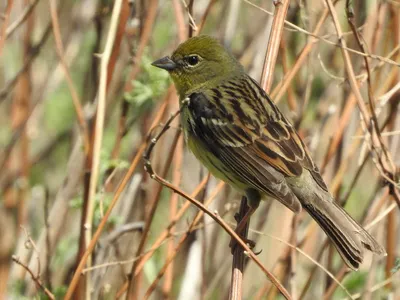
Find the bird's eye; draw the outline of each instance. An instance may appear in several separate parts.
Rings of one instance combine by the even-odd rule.
[[[187,57],[186,60],[189,65],[193,66],[197,65],[199,61],[199,57],[196,55],[191,55]]]

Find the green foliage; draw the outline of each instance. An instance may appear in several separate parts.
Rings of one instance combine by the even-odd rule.
[[[400,267],[400,258],[398,257],[397,257],[393,268],[391,269],[391,273],[393,274],[399,271]]]
[[[311,94],[310,101],[314,102],[320,100],[324,91],[325,87],[325,84],[322,78],[323,77],[318,76],[314,78],[314,79],[312,82]]]
[[[140,114],[143,110],[148,108],[152,106],[153,102],[161,96],[165,91],[168,86],[169,82],[169,77],[168,73],[153,66],[151,64],[154,60],[149,58],[147,55],[143,55],[142,59],[141,64],[142,71],[139,76],[138,79],[133,81],[133,90],[128,93],[124,95],[125,99],[134,106],[134,110],[135,114]]]
[[[11,131],[7,126],[0,126],[0,148],[4,149],[4,148],[10,141],[12,132]]]
[[[71,127],[75,119],[75,113],[73,103],[71,97],[70,92],[66,83],[63,83],[55,92],[50,95],[48,100],[45,101],[44,112],[44,118],[47,131],[55,134],[66,130]]]
[[[363,287],[365,284],[367,277],[368,273],[367,273],[359,271],[357,272],[352,272],[347,275],[345,279],[342,283],[345,288],[350,292],[348,293],[356,293],[360,291]],[[333,299],[341,299],[348,298],[348,295],[340,287],[338,288],[337,288],[335,293]]]
[[[11,285],[9,291],[10,296],[13,295],[14,295],[15,299],[29,299],[26,297],[20,296],[24,294],[25,285],[25,281],[23,280],[15,280]]]
[[[75,197],[70,200],[69,203],[69,207],[75,209],[81,209],[83,204],[83,202],[82,195]]]
[[[349,277],[345,280],[344,285],[350,292],[355,292],[357,291],[364,286],[366,281],[367,275],[368,273],[363,272],[359,271],[360,272],[352,272]]]
[[[105,213],[109,207],[110,204],[112,200],[112,196],[111,194],[101,193],[97,193],[95,199],[94,218],[93,222],[95,227],[97,227],[103,217],[103,213]],[[122,219],[118,216],[113,215],[115,216],[110,216],[110,217],[107,221],[107,225],[112,227],[119,224],[122,224]],[[104,211],[101,211],[101,205],[102,206],[102,210]]]
[[[62,267],[65,263],[65,262],[70,260],[71,259],[75,258],[78,248],[78,242],[76,237],[73,237],[66,235],[58,244],[55,252],[53,257],[52,266],[55,270]]]
[[[55,297],[55,299],[62,299],[65,295],[67,290],[67,286],[63,285],[58,287],[57,287],[52,291]]]

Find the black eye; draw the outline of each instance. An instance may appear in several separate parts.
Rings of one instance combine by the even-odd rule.
[[[186,60],[187,61],[189,65],[194,66],[197,64],[198,64],[199,60],[199,57],[196,55],[191,55],[187,57]]]

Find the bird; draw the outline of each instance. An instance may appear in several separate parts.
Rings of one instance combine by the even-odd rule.
[[[386,255],[385,249],[335,201],[303,141],[291,123],[280,111],[268,95],[253,78],[249,76],[236,58],[214,37],[207,35],[201,35],[191,38],[180,44],[170,56],[166,56],[153,62],[153,66],[166,70],[172,79],[179,96],[181,109],[180,120],[187,146],[199,161],[216,177],[227,183],[247,197],[250,208],[249,216],[257,209],[261,200],[273,198],[279,201],[293,212],[298,214],[303,208],[316,221],[329,238],[349,268],[356,270],[363,261],[365,249],[380,255]]]

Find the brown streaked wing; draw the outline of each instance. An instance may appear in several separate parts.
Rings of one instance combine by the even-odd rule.
[[[191,102],[198,101],[190,106],[192,115],[191,124],[188,128],[195,137],[201,140],[204,147],[219,159],[226,169],[241,179],[241,181],[250,187],[254,188],[265,194],[277,199],[290,209],[296,213],[301,210],[301,205],[299,201],[287,184],[283,172],[275,167],[274,164],[281,165],[285,168],[286,163],[281,160],[279,155],[276,155],[273,151],[264,153],[256,145],[256,141],[261,139],[255,134],[253,130],[235,123],[231,123],[217,112],[213,107],[211,102],[206,104],[207,109],[204,108],[206,96],[200,93],[196,93],[190,100]],[[275,145],[274,141],[270,141]]]
[[[318,168],[314,163],[311,158],[308,150],[304,143],[289,121],[287,121],[281,114],[281,119],[278,121],[271,121],[267,123],[264,129],[262,137],[262,141],[272,139],[279,145],[281,149],[280,153],[283,154],[282,160],[288,164],[292,164],[292,168],[297,169],[301,166],[309,171],[314,179],[320,187],[326,191],[329,191],[319,172]],[[295,172],[285,172],[286,176],[297,176],[302,175]]]

